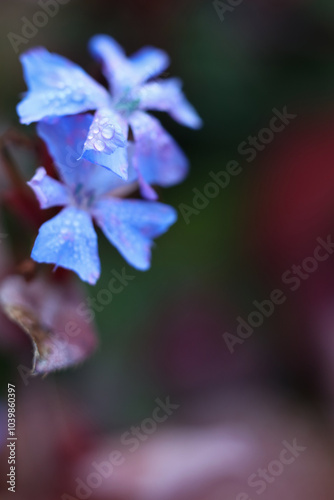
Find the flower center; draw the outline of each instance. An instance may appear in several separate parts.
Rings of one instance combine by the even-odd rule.
[[[86,210],[90,208],[95,198],[94,191],[92,190],[87,191],[82,183],[79,183],[76,187],[73,194],[74,200],[76,206],[81,209]]]
[[[132,89],[126,89],[121,97],[116,101],[114,105],[114,109],[119,113],[126,117],[130,116],[136,109],[138,109],[140,103],[140,99],[134,95],[134,93],[130,90]]]

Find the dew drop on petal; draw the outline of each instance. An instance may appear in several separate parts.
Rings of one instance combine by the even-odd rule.
[[[102,132],[102,136],[106,139],[111,139],[114,135],[115,132],[113,127],[112,126],[108,126],[108,127],[103,128]]]
[[[105,144],[100,140],[95,140],[93,144],[95,149],[98,151],[103,151],[105,148]]]

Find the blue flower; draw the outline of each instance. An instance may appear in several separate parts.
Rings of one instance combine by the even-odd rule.
[[[93,56],[102,62],[104,73],[110,86],[110,93],[95,81],[78,66],[61,56],[50,53],[42,48],[32,49],[21,56],[25,77],[29,90],[17,109],[22,123],[28,124],[49,117],[70,115],[95,110],[94,119],[85,139],[80,154],[88,160],[111,170],[126,180],[128,175],[129,156],[126,148],[129,129],[131,127],[134,139],[134,146],[131,153],[133,166],[137,173],[142,195],[153,200],[157,197],[150,184],[169,186],[181,182],[187,173],[188,165],[186,157],[171,136],[166,132],[157,119],[146,113],[146,110],[155,110],[168,112],[178,123],[194,128],[201,127],[201,120],[195,110],[186,99],[181,89],[181,83],[178,79],[152,80],[164,71],[169,65],[169,59],[166,52],[147,46],[127,59],[122,49],[112,38],[105,35],[97,35],[91,39],[89,46]],[[113,156],[118,151],[117,161]]]
[[[40,167],[29,184],[34,191],[42,208],[64,206],[60,213],[42,225],[32,251],[32,258],[38,262],[50,263],[70,269],[77,273],[81,279],[91,284],[95,284],[100,274],[100,263],[98,253],[97,237],[93,224],[93,219],[109,240],[132,266],[140,270],[146,270],[150,267],[151,249],[154,238],[164,233],[177,220],[176,211],[171,207],[160,203],[140,200],[121,199],[137,187],[137,175],[130,164],[128,181],[83,159],[77,160],[78,154],[94,118],[89,114],[44,120],[38,124],[38,133],[46,143],[57,168],[61,181],[54,179],[47,175],[44,168]],[[112,156],[116,163],[119,159],[117,150]]]

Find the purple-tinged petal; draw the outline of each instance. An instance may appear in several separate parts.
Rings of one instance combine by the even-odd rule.
[[[177,220],[177,213],[172,207],[160,203],[131,200],[105,199],[97,202],[94,207],[92,213],[101,229],[109,240],[119,251],[127,261],[132,266],[140,270],[146,270],[150,267],[152,239],[164,233]]]
[[[1,283],[0,292],[0,304],[8,318],[22,328],[31,338],[34,348],[34,356],[32,374],[42,374],[72,366],[85,360],[95,349],[97,342],[96,334],[93,328],[87,324],[83,317],[74,312],[83,302],[85,298],[81,289],[76,282],[71,281],[59,282],[53,282],[40,277],[32,281],[26,282],[22,276],[11,276]]]
[[[91,284],[95,284],[100,275],[100,263],[98,254],[97,237],[92,221],[88,213],[73,207],[69,207],[62,210],[58,215],[46,222],[41,226],[33,248],[31,256],[36,262],[54,264],[72,270],[77,273],[82,280]]]
[[[108,102],[110,97],[106,89],[96,82],[77,65],[60,55],[49,53],[45,48],[35,48],[25,53],[20,57],[23,67],[25,79],[29,90],[17,108],[21,123],[29,124],[34,121],[38,121],[47,117],[75,114],[105,106]]]
[[[124,179],[127,180],[127,169],[128,165],[127,158],[126,149],[122,152],[116,150],[120,148],[126,148],[127,145],[128,127],[127,122],[120,116],[115,113],[109,108],[105,108],[97,111],[95,115],[92,123],[88,132],[87,138],[84,144],[83,157],[94,163],[105,167],[111,170]],[[114,156],[115,151],[120,154]]]
[[[83,150],[84,145],[88,132],[94,118],[89,114],[64,117],[38,123],[37,128],[38,133],[45,142],[63,181],[71,190],[74,194],[80,185],[97,196],[112,190],[127,186],[127,183],[114,173],[105,169],[98,165],[93,165],[94,157],[89,161],[84,158],[78,160]],[[117,170],[119,164],[126,166],[127,161],[125,148],[120,148],[109,157],[109,168]],[[130,168],[128,182],[134,182],[136,176],[133,168]]]
[[[89,128],[92,122],[93,118],[90,114],[85,114],[51,119],[37,123],[37,132],[46,144],[62,179],[65,183],[74,190],[78,185],[86,180],[93,166],[88,162],[84,160],[78,160],[82,152]]]
[[[94,57],[102,62],[103,66],[103,71],[112,89],[114,96],[121,93],[145,82],[149,79],[158,75],[168,67],[169,63],[169,57],[164,51],[151,47],[145,47],[133,55],[128,59],[120,46],[114,39],[107,35],[96,35],[90,40],[89,47],[91,52]]]
[[[151,82],[141,87],[138,93],[138,97],[140,100],[140,108],[145,110],[148,109],[168,112],[171,117],[181,124],[198,130],[202,125],[202,121],[194,108],[187,100],[182,91],[182,82],[176,78],[171,78],[173,79],[162,80],[158,82]]]
[[[46,171],[43,167],[37,168],[37,170],[33,178],[27,183],[31,188],[34,192],[39,202],[41,208],[44,209],[56,206],[60,206],[67,205],[70,201],[70,194],[68,190],[65,185],[47,175]]]
[[[144,198],[151,201],[155,201],[158,199],[158,195],[154,189],[146,182],[140,171],[138,171],[138,180],[139,184],[140,192],[143,197]]]
[[[147,184],[155,184],[167,187],[181,182],[187,174],[188,170],[188,161],[184,154],[172,137],[166,132],[157,119],[143,112],[137,111],[129,119],[135,139],[135,148],[133,156],[133,162],[134,168],[138,170]]]

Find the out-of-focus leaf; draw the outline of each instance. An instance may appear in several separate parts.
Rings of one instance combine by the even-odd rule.
[[[30,337],[33,343],[34,351],[32,374],[42,374],[72,366],[86,359],[92,352],[96,346],[97,340],[94,329],[84,321],[75,311],[84,298],[81,290],[72,280],[58,283],[48,281],[43,278],[38,278],[28,283],[22,276],[10,276],[0,286],[0,304],[7,317],[20,326]]]

